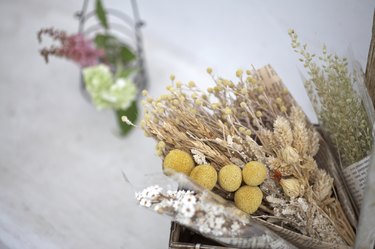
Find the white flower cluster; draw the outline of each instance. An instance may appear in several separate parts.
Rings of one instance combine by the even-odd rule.
[[[152,203],[155,202],[160,195],[162,191],[162,189],[160,186],[156,185],[152,186],[151,186],[145,189],[141,192],[135,193],[135,196],[141,206],[150,207],[151,207]]]
[[[198,150],[194,149],[191,149],[191,152],[193,155],[194,160],[198,165],[207,164],[206,158],[204,154]]]
[[[153,208],[156,212],[166,214],[172,216],[179,223],[197,230],[203,234],[218,236],[226,236],[233,237],[238,235],[246,224],[247,224],[248,220],[237,213],[239,210],[233,207],[229,207],[213,198],[211,194],[205,193],[196,194],[195,192],[182,190],[174,191],[169,190],[164,193],[162,188],[156,185],[144,189],[142,192],[136,193],[136,198],[141,206],[149,208]]]
[[[176,220],[182,223],[187,225],[191,223],[192,219],[196,212],[196,206],[197,200],[192,191],[187,191],[181,190],[177,192],[176,201],[175,201],[173,206],[176,213]]]
[[[136,193],[135,196],[141,206],[147,207],[151,207],[153,205],[154,210],[158,212],[163,212],[163,210],[169,210],[169,212],[172,207],[174,213],[176,214],[176,218],[180,218],[186,222],[194,216],[196,210],[195,205],[197,200],[193,191],[188,191],[182,190],[174,191],[168,190],[165,195],[162,192],[163,189],[160,186],[156,185],[155,186],[151,186],[145,189],[141,192]]]

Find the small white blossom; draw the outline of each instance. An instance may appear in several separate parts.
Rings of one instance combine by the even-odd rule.
[[[179,210],[181,206],[181,202],[179,201],[173,201],[172,206],[175,211],[178,211]]]
[[[222,229],[223,224],[225,223],[225,219],[222,217],[216,217],[215,219],[215,223],[214,228],[216,229],[220,229],[218,230]]]
[[[192,205],[196,204],[196,197],[194,195],[188,194],[184,196],[181,201],[183,205],[188,204],[192,204]]]
[[[223,232],[222,231],[218,229],[214,229],[212,232],[213,235],[216,236],[222,236],[223,234]]]
[[[186,192],[184,190],[180,190],[176,192],[176,199],[179,200],[183,198],[185,196]]]
[[[189,218],[193,217],[195,213],[195,209],[194,205],[188,204],[186,204],[181,207],[181,212],[184,216]]]
[[[206,224],[208,223],[204,223],[199,226],[199,231],[202,233],[210,233],[211,231],[210,227]]]
[[[180,214],[176,216],[176,221],[177,221],[182,224],[186,226],[187,226],[191,225],[192,221],[190,217],[187,217],[181,214]]]
[[[147,199],[141,199],[139,204],[142,206],[147,207],[151,207],[151,201]]]
[[[177,194],[177,191],[168,190],[166,194],[168,194],[166,195],[172,198],[176,198]]]
[[[155,186],[151,186],[143,190],[140,194],[143,198],[155,199],[158,195],[159,196],[162,191],[162,188],[160,186],[156,185]]]
[[[229,134],[227,137],[227,142],[229,147],[232,147],[233,145],[233,139]]]
[[[201,164],[207,164],[206,158],[204,154],[199,151],[195,149],[191,149],[191,154],[192,152],[193,156],[195,162],[200,165]]]
[[[238,222],[233,222],[233,224],[231,226],[231,231],[234,233],[238,233],[241,226],[240,225]]]

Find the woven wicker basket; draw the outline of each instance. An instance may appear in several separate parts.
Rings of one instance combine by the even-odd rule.
[[[169,248],[172,249],[227,249],[230,247],[224,247],[213,241],[195,233],[184,227],[172,221],[171,226],[170,233]],[[236,248],[231,248],[234,249]]]

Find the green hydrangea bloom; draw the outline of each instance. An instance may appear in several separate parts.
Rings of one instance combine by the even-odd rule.
[[[111,71],[109,67],[100,63],[99,65],[94,66],[83,69],[83,75],[86,88],[90,95],[95,106],[99,109],[109,108],[114,109],[127,109],[130,105],[136,98],[137,92],[137,88],[130,78],[122,78],[114,79]]]

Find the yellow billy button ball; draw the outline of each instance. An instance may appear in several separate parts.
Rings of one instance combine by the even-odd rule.
[[[193,169],[190,174],[190,176],[194,182],[210,190],[212,190],[216,184],[217,180],[217,173],[214,167],[209,164],[202,164],[204,165],[199,165],[194,168]]]
[[[263,196],[263,194],[259,187],[254,187],[245,185],[236,191],[234,198],[235,205],[241,210],[249,214],[253,213],[258,209],[261,204]]]
[[[267,170],[266,166],[262,163],[257,161],[251,161],[244,166],[242,171],[243,177],[244,182],[248,185],[251,186],[257,186],[261,184],[266,178],[267,174]]]
[[[189,175],[195,165],[193,158],[190,154],[184,151],[178,149],[174,149],[169,152],[164,159],[163,165],[168,174],[168,170],[173,170],[180,173],[185,173],[183,174]]]
[[[229,164],[220,169],[219,174],[219,183],[222,188],[227,191],[232,192],[236,191],[241,185],[242,181],[242,174],[241,170],[238,166],[233,164]]]

